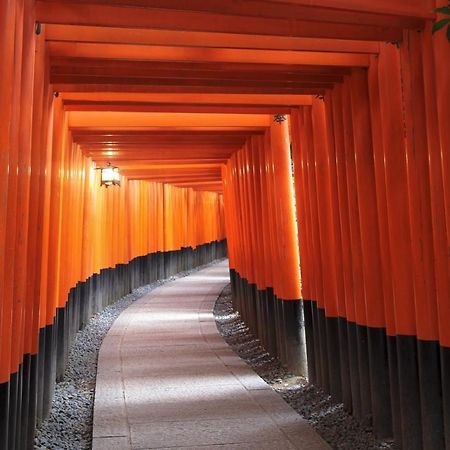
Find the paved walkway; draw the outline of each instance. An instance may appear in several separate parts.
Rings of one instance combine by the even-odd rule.
[[[227,264],[223,262],[187,277],[176,280],[155,290],[132,305],[120,315],[105,338],[100,351],[94,411],[93,450],[162,449],[170,448],[200,450],[215,449],[246,450],[325,449],[329,448],[313,430],[250,368],[231,350],[218,333],[212,313],[214,302],[224,286],[229,282]]]

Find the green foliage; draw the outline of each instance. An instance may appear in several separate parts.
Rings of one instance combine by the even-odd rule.
[[[436,21],[433,25],[433,26],[432,30],[433,34],[438,31],[447,26],[446,35],[447,38],[450,43],[450,17],[446,17]],[[435,11],[436,13],[441,14],[448,16],[450,16],[450,4],[449,6],[436,8]]]
[[[434,11],[437,13],[446,14],[446,15],[450,15],[450,6],[446,6],[448,7],[440,7],[435,9]]]

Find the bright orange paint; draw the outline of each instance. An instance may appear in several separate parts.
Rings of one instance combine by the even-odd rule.
[[[388,335],[406,334],[450,346],[450,270],[447,258],[450,245],[450,190],[449,73],[448,43],[442,34],[431,35],[432,8],[447,1],[419,0],[334,0],[265,2],[257,0],[241,5],[196,0],[175,9],[161,0],[149,2],[150,9],[113,6],[106,2],[37,2],[32,0],[0,1],[0,235],[0,382],[6,381],[27,353],[37,352],[39,329],[52,323],[57,308],[65,305],[70,288],[101,270],[150,252],[174,250],[224,238],[226,221],[231,267],[261,289],[272,287],[280,299],[311,299],[330,316],[373,327],[386,327]],[[99,187],[99,174],[92,169],[111,160],[122,168],[122,187],[106,189]],[[295,221],[289,149],[292,140],[298,225]],[[273,124],[272,114],[291,111],[290,124]],[[41,35],[34,34],[35,19],[43,19]],[[253,15],[253,5],[259,5],[259,17]],[[121,11],[124,15],[108,15],[106,11]],[[107,72],[116,65],[119,75]],[[385,41],[398,41],[398,48]]]

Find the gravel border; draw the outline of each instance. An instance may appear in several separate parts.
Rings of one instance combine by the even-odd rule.
[[[207,264],[154,283],[137,288],[130,293],[91,318],[85,327],[77,333],[69,355],[63,381],[56,384],[50,415],[36,431],[34,450],[68,449],[73,450],[87,450],[92,448],[92,438],[93,412],[98,355],[101,344],[108,331],[120,313],[134,302],[160,286],[176,279],[187,276],[198,271],[216,264],[224,259],[220,259]]]
[[[293,375],[283,368],[278,360],[269,355],[256,338],[250,333],[248,328],[241,318],[238,312],[233,310],[231,295],[231,286],[227,285],[215,303],[214,312],[216,324],[220,334],[235,352],[243,359],[294,409],[310,423],[315,430],[333,449],[346,450],[395,450],[399,448],[391,441],[377,441],[372,432],[370,427],[365,426],[344,410],[342,403],[335,403],[328,394],[308,383],[306,378]]]

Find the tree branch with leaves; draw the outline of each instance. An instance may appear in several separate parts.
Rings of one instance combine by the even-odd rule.
[[[436,8],[434,11],[439,14],[441,14],[448,17],[446,17],[442,18],[436,21],[433,26],[432,30],[433,34],[438,31],[446,27],[447,27],[446,33],[446,37],[450,43],[450,3],[448,6]]]

